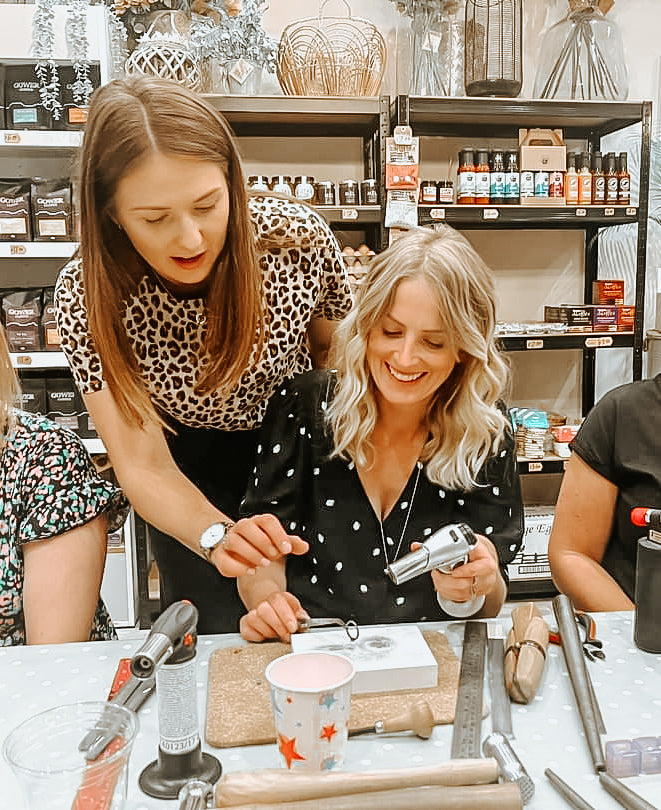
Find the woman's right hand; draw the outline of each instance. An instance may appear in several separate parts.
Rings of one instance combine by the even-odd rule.
[[[288,592],[278,591],[271,594],[241,618],[240,623],[240,634],[246,641],[257,642],[277,638],[284,642],[289,643],[292,634],[298,632],[298,620],[310,618],[302,607],[297,597]]]
[[[298,536],[287,534],[277,517],[271,514],[263,514],[241,519],[232,526],[219,546],[213,551],[210,559],[221,574],[227,577],[239,577],[249,573],[253,574],[260,568],[291,553],[298,555],[305,554],[309,549],[309,544]]]

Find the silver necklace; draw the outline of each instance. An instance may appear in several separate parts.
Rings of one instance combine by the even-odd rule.
[[[385,535],[383,527],[383,520],[379,518],[379,525],[385,562],[386,566],[399,557],[399,555],[408,524],[417,490],[421,471],[423,466],[419,460],[416,464],[417,470],[413,491],[411,496],[402,531],[392,560],[389,560],[387,550]]]

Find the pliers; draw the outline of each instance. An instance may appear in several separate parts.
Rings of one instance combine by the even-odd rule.
[[[596,637],[596,623],[589,613],[582,611],[575,611],[575,618],[578,625],[583,631],[583,639],[582,644],[583,650],[588,660],[593,661],[597,659],[601,660],[605,660],[605,654],[603,651],[603,642]],[[551,631],[549,635],[549,639],[551,643],[557,644],[561,643],[558,631]]]

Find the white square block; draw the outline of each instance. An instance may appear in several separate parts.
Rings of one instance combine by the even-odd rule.
[[[368,627],[360,627],[358,639],[354,642],[349,639],[344,629],[315,630],[292,636],[291,644],[294,652],[304,652],[322,650],[339,653],[351,659],[356,669],[356,674],[353,686],[353,694],[397,691],[433,687],[437,685],[438,673],[438,664],[419,628],[412,626],[383,625]]]

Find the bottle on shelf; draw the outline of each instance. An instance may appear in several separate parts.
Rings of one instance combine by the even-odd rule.
[[[490,196],[490,203],[493,205],[503,205],[505,202],[505,165],[504,152],[498,149],[491,152]]]
[[[505,204],[518,204],[520,195],[520,179],[518,150],[508,150],[506,154],[505,191]]]
[[[605,174],[603,170],[603,163],[602,154],[599,150],[592,153],[591,167],[593,179],[592,184],[592,204],[597,205],[604,205],[606,201],[606,181]]]
[[[567,153],[567,169],[564,180],[565,192],[565,201],[567,205],[578,205],[579,178],[576,167],[576,153]]]
[[[475,177],[475,203],[481,205],[488,205],[490,201],[491,177],[489,161],[489,154],[488,150],[478,150],[476,154]]]
[[[564,173],[560,171],[549,171],[549,197],[558,199],[563,198],[564,200]]]
[[[623,205],[630,205],[630,175],[627,164],[627,152],[621,152],[617,159],[618,193],[618,204]]]
[[[462,149],[459,153],[459,163],[457,173],[457,204],[474,204],[476,191],[475,182],[475,176],[474,153],[473,149]]]
[[[619,179],[617,174],[616,161],[616,157],[614,152],[610,152],[605,155],[604,162],[604,168],[606,179],[606,204],[610,206],[618,204]]]
[[[590,205],[592,202],[592,173],[590,167],[591,161],[589,152],[581,152],[579,156],[578,177],[578,205]]]

